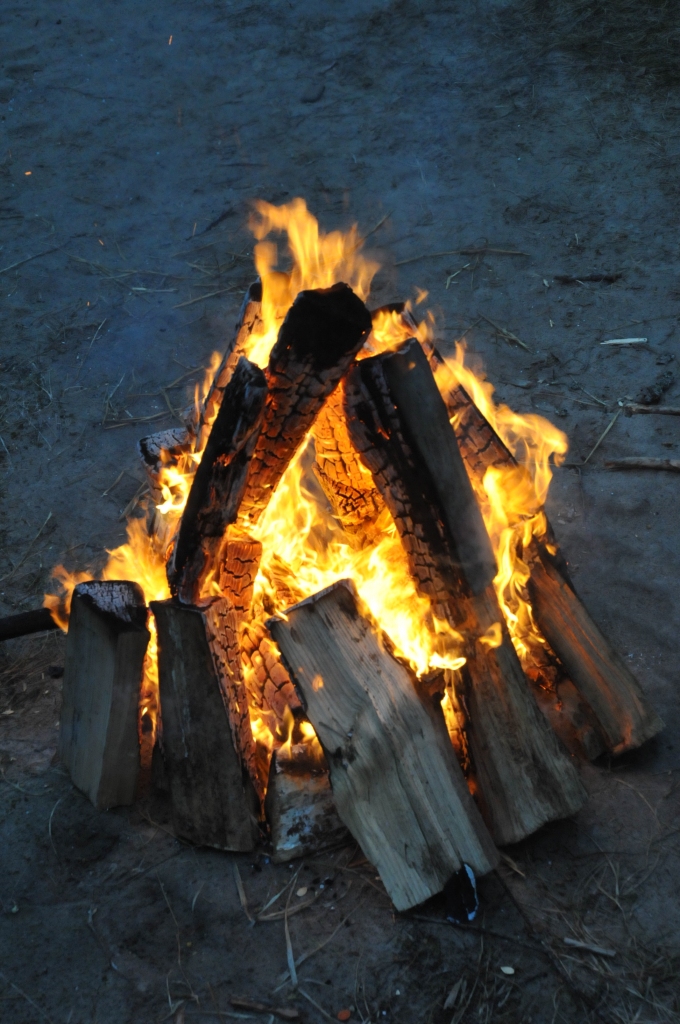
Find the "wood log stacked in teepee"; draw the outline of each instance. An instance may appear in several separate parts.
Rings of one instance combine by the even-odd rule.
[[[171,795],[175,830],[193,842],[233,850],[253,849],[265,807],[279,860],[340,836],[345,825],[377,868],[398,909],[406,909],[438,892],[463,863],[483,874],[497,863],[496,845],[519,841],[548,821],[575,813],[586,799],[573,756],[631,749],[662,727],[629,671],[601,635],[578,600],[550,528],[523,553],[531,572],[528,586],[537,622],[548,643],[537,644],[525,675],[506,627],[494,587],[496,563],[478,500],[486,470],[499,466],[520,472],[511,454],[459,384],[440,391],[432,371],[441,360],[433,346],[416,340],[417,326],[404,312],[401,344],[377,356],[364,348],[373,324],[366,307],[346,285],[300,292],[284,319],[264,370],[247,360],[250,339],[261,323],[262,288],[256,283],[246,294],[237,331],[193,427],[144,439],[139,446],[155,498],[163,492],[163,467],[185,465],[195,451],[201,455],[181,517],[151,529],[167,561],[171,600],[151,603],[158,634],[158,665],[162,723],[158,740]],[[388,529],[397,531],[415,588],[430,606],[428,624],[444,623],[465,663],[420,679],[394,653],[389,635],[382,634],[349,581],[343,580],[315,595],[305,594],[291,567],[271,551],[266,564],[272,595],[255,612],[252,593],[264,551],[253,533],[286,469],[310,436],[315,444],[314,471],[338,526],[359,555]],[[285,744],[273,760],[252,726],[259,715]],[[307,720],[321,745],[311,769],[298,742]],[[69,641],[74,651],[82,646],[85,595],[78,598]],[[114,668],[123,626],[106,627]],[[446,693],[458,725],[447,733],[441,700]],[[136,680],[138,661],[125,660],[125,676]]]

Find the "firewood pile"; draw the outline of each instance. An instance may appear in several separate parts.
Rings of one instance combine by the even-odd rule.
[[[145,438],[138,445],[152,493],[147,536],[166,565],[170,597],[146,603],[135,579],[81,583],[74,590],[67,642],[60,754],[74,781],[100,808],[134,801],[142,750],[155,782],[170,795],[175,833],[195,844],[249,852],[265,838],[280,861],[344,840],[348,830],[378,871],[397,909],[411,908],[438,892],[463,864],[484,875],[498,862],[497,847],[522,840],[547,822],[575,814],[586,800],[577,762],[635,749],[663,727],[630,671],[581,604],[544,512],[542,531],[525,536],[520,553],[525,573],[524,595],[534,623],[519,646],[513,640],[495,583],[499,567],[479,501],[487,473],[526,474],[462,385],[447,379],[445,362],[404,306],[372,313],[347,284],[300,291],[285,316],[264,369],[248,359],[250,341],[261,317],[262,291],[258,282],[246,294],[235,336],[191,425]],[[341,578],[311,594],[282,557],[270,557],[265,598],[255,592],[264,547],[258,530],[283,476],[305,452],[307,479],[325,501],[329,517],[350,550],[369,553],[387,523],[404,558],[436,653],[425,671],[415,671],[385,622],[378,622],[352,578]],[[161,515],[169,471],[180,473],[192,466],[185,503]],[[140,703],[140,688],[150,689],[144,656],[150,636],[157,647],[157,692]],[[378,317],[390,316],[398,337],[388,348],[377,344],[374,329]],[[273,751],[260,736],[263,721],[277,738]]]

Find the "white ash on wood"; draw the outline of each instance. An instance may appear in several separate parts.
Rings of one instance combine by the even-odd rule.
[[[140,763],[138,724],[139,704],[144,662],[149,636],[146,607],[142,590],[136,583],[124,581],[90,581],[77,585],[73,593],[66,647],[62,707],[58,748],[58,758],[68,769],[74,785],[85,793],[97,809],[134,803]]]
[[[221,663],[210,648],[220,618],[229,614],[224,600],[221,608],[209,610],[187,607],[170,600],[151,604],[158,631],[160,696],[163,727],[160,743],[172,806],[173,824],[177,834],[196,844],[243,852],[253,850],[258,838],[259,803],[255,786],[248,768],[248,735],[250,728],[245,693],[230,674],[228,654]],[[221,645],[228,647],[228,633],[221,637]]]
[[[445,729],[441,708],[421,699],[409,670],[389,654],[385,638],[379,638],[360,610],[351,582],[343,581],[287,610],[285,619],[269,619],[269,627],[294,678],[329,765],[334,799],[338,813],[377,870],[398,911],[409,909],[441,891],[449,877],[466,862],[480,875],[489,871],[497,864],[498,854],[471,797]]]
[[[500,844],[517,842],[549,821],[576,813],[587,797],[573,765],[535,704],[503,621],[492,583],[496,569],[490,543],[444,404],[422,347],[415,339],[392,353],[363,360],[353,366],[346,383],[346,410],[351,436],[394,518],[408,557],[412,574],[440,617],[447,619],[463,636],[466,663],[460,673],[459,700],[466,710],[466,731],[480,802],[494,838]]]
[[[337,813],[329,778],[328,766],[299,752],[287,757],[281,750],[272,755],[265,805],[265,814],[271,831],[272,859],[275,863],[281,863],[322,850],[347,840],[349,836]]]

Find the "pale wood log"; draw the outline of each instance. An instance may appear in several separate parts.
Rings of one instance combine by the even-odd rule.
[[[379,529],[378,521],[385,508],[384,502],[369,473],[365,469],[350,437],[344,412],[344,387],[342,381],[325,404],[314,425],[315,461],[313,469],[335,516],[349,535],[361,546],[369,545],[375,538]]]
[[[283,863],[295,858],[318,852],[349,838],[348,831],[341,821],[335,808],[327,764],[320,765],[300,755],[288,759],[274,751],[271,762],[265,805],[265,814],[270,827],[273,863]]]
[[[282,475],[313,424],[324,403],[341,379],[370,332],[371,318],[365,306],[346,284],[337,284],[329,288],[303,291],[298,294],[282,325],[265,373],[268,389],[263,427],[253,453],[251,469],[239,513],[244,520],[257,521]]]
[[[636,680],[620,656],[611,646],[594,623],[576,595],[548,559],[539,553],[533,561],[529,589],[534,613],[548,641],[558,655],[570,677],[593,711],[604,734],[608,749],[617,754],[636,748],[663,729],[663,722],[648,702]]]
[[[136,583],[124,581],[90,581],[77,585],[73,593],[67,638],[58,752],[59,759],[68,768],[73,784],[87,795],[96,808],[130,805],[134,801],[140,764],[138,717],[144,659],[149,638],[146,607],[142,590]]]
[[[188,604],[197,603],[209,574],[219,569],[220,553],[227,527],[236,520],[250,468],[250,463],[261,430],[267,387],[262,371],[242,356],[228,385],[192,483],[168,567],[168,578],[172,593]]]
[[[440,891],[452,874],[467,862],[478,875],[490,871],[497,863],[497,853],[468,790],[445,729],[440,707],[420,698],[408,669],[389,654],[384,638],[378,638],[360,611],[351,582],[342,581],[286,611],[286,620],[274,618],[268,624],[300,692],[328,762],[335,803],[339,815],[376,868],[398,911],[409,909]]]
[[[466,664],[460,672],[460,698],[468,713],[467,735],[479,800],[496,841],[501,844],[519,841],[548,821],[573,814],[583,804],[586,795],[573,766],[534,701],[506,629],[492,584],[495,568],[491,545],[440,394],[422,347],[414,339],[395,352],[361,361],[351,370],[346,383],[346,406],[351,435],[395,520],[406,551],[413,576],[439,616],[447,619],[463,635]]]
[[[200,609],[180,605],[171,600],[151,603],[158,630],[159,658],[159,679],[162,720],[162,751],[172,803],[173,822],[176,834],[196,844],[243,852],[253,850],[258,837],[258,797],[242,751],[247,713],[245,696],[230,676],[227,658],[223,662],[214,652],[214,639],[218,632],[225,632],[225,602],[217,599],[222,608]]]
[[[203,451],[211,429],[223,400],[225,390],[231,379],[241,356],[247,356],[251,337],[261,322],[262,285],[258,278],[247,290],[240,310],[234,336],[211,383],[202,408],[197,428],[196,451]]]

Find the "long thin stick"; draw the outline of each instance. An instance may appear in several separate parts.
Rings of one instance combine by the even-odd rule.
[[[501,327],[492,320],[483,314],[479,314],[480,318],[485,320],[492,326],[507,340],[512,341],[518,344],[527,351],[531,352],[530,347],[513,333]]]
[[[243,910],[249,922],[254,923],[254,920],[249,910],[247,898],[241,877],[237,862],[233,859],[233,872],[239,899]]]
[[[1,269],[0,270],[0,275],[1,275],[23,264],[53,252],[57,251],[60,247],[56,246],[22,259]]]
[[[585,466],[606,437],[616,422],[622,411],[622,408],[619,408],[614,415],[594,446],[586,457],[581,465]]]
[[[23,997],[39,1014],[42,1018],[52,1024],[52,1020],[26,993],[10,980],[7,977],[1,970],[0,972],[0,976],[4,979],[6,983]]]
[[[637,457],[625,458],[605,462],[606,469],[623,470],[646,469],[649,470],[663,470],[675,472],[680,472],[680,460]]]
[[[522,251],[506,250],[484,247],[477,248],[470,247],[462,249],[423,254],[396,262],[394,266],[401,266],[424,259],[456,254],[465,255],[479,255],[488,253],[501,255],[518,256],[529,256],[530,254]]]
[[[173,306],[172,308],[176,309],[191,305],[209,298],[233,291],[238,289],[232,285],[231,287],[225,288],[202,295]]]
[[[666,406],[644,405],[632,403],[624,405],[625,412],[633,414],[655,414],[680,416],[680,407]]]

